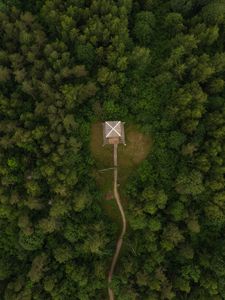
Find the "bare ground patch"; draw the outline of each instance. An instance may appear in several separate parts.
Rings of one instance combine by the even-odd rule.
[[[108,145],[102,146],[103,142],[102,128],[102,124],[100,122],[92,125],[91,132],[91,142],[90,146],[93,157],[96,163],[96,168],[93,173],[93,175],[103,194],[103,198],[102,205],[106,212],[111,218],[116,219],[118,213],[115,209],[114,201],[110,196],[113,186],[113,170],[108,170],[103,172],[99,172],[99,170],[113,167],[113,145]],[[121,193],[125,183],[128,177],[135,168],[146,158],[150,151],[152,145],[152,141],[151,137],[145,135],[139,131],[135,125],[129,125],[125,124],[126,146],[122,145],[118,145],[118,179],[120,186],[119,188]],[[127,201],[122,196],[122,201],[125,206]]]

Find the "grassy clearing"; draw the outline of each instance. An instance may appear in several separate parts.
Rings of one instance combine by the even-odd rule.
[[[91,132],[91,145],[90,145],[92,154],[96,162],[96,168],[93,173],[93,175],[102,192],[103,198],[101,204],[106,213],[114,220],[120,221],[120,215],[113,197],[113,170],[108,170],[104,172],[98,172],[102,169],[113,167],[113,145],[108,145],[102,146],[103,142],[102,133],[102,125],[100,122],[92,125]],[[119,145],[118,150],[118,172],[120,188],[121,201],[126,208],[127,201],[123,195],[123,188],[127,179],[131,173],[140,162],[145,159],[151,149],[152,141],[150,137],[146,136],[139,132],[136,126],[125,124],[126,146],[122,145]]]

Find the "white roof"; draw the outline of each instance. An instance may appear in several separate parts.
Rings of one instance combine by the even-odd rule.
[[[121,137],[122,133],[122,125],[121,121],[106,121],[105,124],[105,134],[106,138],[108,138]]]

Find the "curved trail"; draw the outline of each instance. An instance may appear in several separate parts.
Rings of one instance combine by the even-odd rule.
[[[117,204],[121,214],[122,222],[122,230],[119,237],[116,245],[116,249],[113,257],[110,269],[108,276],[108,283],[110,286],[110,282],[111,283],[114,271],[118,258],[121,248],[123,242],[123,238],[126,232],[126,219],[125,215],[120,199],[117,186],[118,173],[117,166],[117,151],[118,145],[116,144],[114,144],[114,196],[116,200]],[[112,290],[109,286],[108,288],[109,299],[111,300],[114,300],[114,295]]]

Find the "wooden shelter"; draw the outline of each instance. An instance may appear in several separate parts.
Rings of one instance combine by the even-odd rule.
[[[125,143],[124,122],[118,121],[105,121],[103,124],[103,146],[107,144],[118,144],[122,143],[122,144],[126,145]]]

